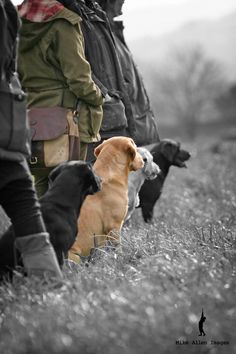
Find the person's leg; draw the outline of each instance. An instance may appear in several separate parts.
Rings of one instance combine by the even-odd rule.
[[[15,162],[5,161],[3,166],[1,167],[5,172],[6,177],[4,186],[0,191],[0,202],[7,214],[10,218],[14,228],[16,237],[19,237],[32,234],[33,232],[40,233],[46,231],[44,223],[41,215],[40,206],[33,186],[32,179],[27,166],[25,162],[21,163]]]
[[[94,143],[89,143],[88,146],[87,150],[86,161],[89,162],[94,163],[96,160],[96,156],[95,158],[94,152],[95,148],[101,144],[104,140],[103,138],[101,141]]]
[[[94,150],[96,146],[96,143],[89,143],[87,149],[86,161],[89,162],[94,163],[96,159],[94,154]]]
[[[33,177],[33,181],[37,194],[38,197],[40,197],[45,194],[48,189],[48,176],[50,172],[51,172],[53,168],[43,168],[31,167],[30,165],[31,171],[31,173]]]
[[[87,154],[88,144],[83,142],[80,142],[80,160],[81,160],[85,161],[86,159]]]
[[[14,230],[16,239],[15,243],[22,255],[24,266],[28,274],[37,274],[41,275],[45,272],[49,272],[52,276],[61,277],[62,275],[54,251],[49,240],[49,236],[46,230],[41,214],[40,208],[35,191],[33,187],[31,176],[29,170],[25,161],[21,163],[6,161],[0,164],[2,181],[5,181],[4,186],[1,182],[0,189],[0,202],[4,210],[11,220]]]

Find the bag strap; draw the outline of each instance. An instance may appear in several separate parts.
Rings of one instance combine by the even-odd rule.
[[[15,97],[18,101],[22,101],[26,98],[26,94],[25,93],[22,89],[21,85],[17,72],[14,72],[11,76],[9,84],[10,91]]]

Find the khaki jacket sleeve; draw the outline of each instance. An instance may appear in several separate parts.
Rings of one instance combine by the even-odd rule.
[[[92,79],[91,69],[89,64],[85,57],[84,48],[84,41],[81,29],[79,23],[73,25],[67,21],[63,21],[63,25],[58,23],[58,30],[56,31],[55,46],[57,58],[60,63],[61,68],[71,91],[80,99],[86,103],[93,106],[97,106],[103,104],[103,97],[101,92]]]

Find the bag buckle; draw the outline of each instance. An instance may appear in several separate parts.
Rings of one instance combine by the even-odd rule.
[[[34,165],[38,163],[38,158],[36,157],[31,157],[30,160],[30,164]]]

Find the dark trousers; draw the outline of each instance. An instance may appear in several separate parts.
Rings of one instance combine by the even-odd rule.
[[[96,158],[94,154],[94,150],[97,146],[101,144],[102,141],[94,143],[89,143],[88,145],[87,152],[86,161],[92,163],[94,163],[96,160]]]
[[[27,236],[47,231],[46,230],[41,214],[40,207],[32,181],[32,178],[28,167],[26,161],[19,162],[0,160],[0,204],[11,221],[13,226],[16,237]]]

